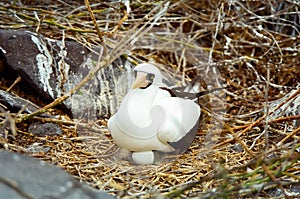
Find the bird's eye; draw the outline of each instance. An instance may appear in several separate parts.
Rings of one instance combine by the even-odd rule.
[[[152,82],[155,76],[154,74],[147,74],[147,75],[146,79],[151,82]]]

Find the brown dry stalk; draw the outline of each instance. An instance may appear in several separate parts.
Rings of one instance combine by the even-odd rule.
[[[21,81],[21,77],[19,75],[17,78],[10,87],[6,89],[6,92],[10,92],[13,87],[18,83]]]
[[[294,130],[294,131],[290,133],[277,144],[277,146],[281,146],[284,142],[297,133],[300,132],[300,127],[298,127],[298,128]]]
[[[103,35],[101,31],[100,30],[95,17],[90,5],[90,4],[88,0],[85,0],[85,2],[88,12],[89,10],[90,16],[91,17],[93,21],[94,27],[98,35],[100,42],[101,44],[103,41]]]
[[[254,152],[250,149],[247,146],[240,138],[232,129],[228,124],[224,123],[225,128],[232,134],[234,138],[246,151],[252,158],[256,158],[256,156]]]
[[[9,180],[2,177],[0,177],[0,182],[4,184],[15,191],[17,191],[15,192],[21,196],[23,197],[21,198],[30,199],[35,199],[27,193],[23,191],[19,186],[18,188],[18,184],[14,182]]]
[[[109,36],[112,36],[114,33],[115,35],[115,33],[120,27],[123,23],[124,21],[128,19],[128,14],[126,10],[124,10],[124,16],[123,17],[113,29],[113,31],[112,29],[109,33]]]

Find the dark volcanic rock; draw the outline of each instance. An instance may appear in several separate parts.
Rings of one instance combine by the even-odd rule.
[[[8,64],[13,70],[17,72],[41,93],[41,94],[50,99],[60,96],[64,85],[62,85],[63,81],[63,75],[67,75],[69,65],[72,72],[76,72],[79,66],[83,61],[88,50],[80,44],[67,42],[64,44],[60,41],[46,39],[34,33],[26,31],[0,30],[0,43]],[[71,50],[67,51],[70,45]],[[74,52],[75,48],[78,52]]]
[[[75,199],[113,199],[115,197],[104,192],[95,190],[80,182],[61,169],[53,165],[19,154],[6,151],[0,151],[0,198],[20,199],[29,198],[40,199],[44,198]]]
[[[20,75],[27,84],[39,93],[39,98],[42,97],[49,101],[51,101],[65,94],[82,80],[96,64],[98,57],[97,53],[102,47],[94,47],[92,51],[77,42],[53,40],[28,31],[0,30],[0,53],[2,56],[1,60],[4,60],[7,64],[7,70],[11,71]],[[120,101],[117,96],[123,97],[125,94],[123,81],[120,85],[117,85],[120,77],[127,71],[131,70],[132,66],[120,58],[111,65],[104,68],[86,85],[62,104],[66,113],[79,119],[84,119],[91,120],[103,117],[109,117],[117,108]]]

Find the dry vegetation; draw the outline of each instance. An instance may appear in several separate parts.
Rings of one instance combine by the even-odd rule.
[[[218,116],[210,113],[211,109],[203,109],[203,119],[196,137],[190,149],[182,155],[155,165],[143,166],[132,165],[122,160],[115,161],[118,148],[114,145],[105,127],[106,120],[86,124],[71,120],[56,120],[65,130],[64,136],[50,137],[40,137],[32,135],[26,131],[28,121],[17,120],[16,138],[1,139],[0,147],[28,154],[59,166],[91,186],[122,197],[133,198],[190,197],[209,198],[223,197],[233,198],[276,197],[273,192],[281,190],[283,196],[287,197],[291,193],[290,188],[300,182],[299,124],[300,115],[269,118],[266,109],[268,101],[279,99],[300,81],[300,18],[299,13],[300,5],[298,1],[256,1],[224,0],[184,1],[176,0],[170,1],[166,13],[158,14],[167,1],[132,1],[130,4],[131,12],[127,15],[128,6],[116,1],[107,2],[89,1],[90,7],[98,24],[99,32],[91,17],[91,13],[83,1],[51,1],[43,0],[37,5],[35,0],[14,0],[0,3],[1,23],[0,28],[30,30],[55,39],[69,39],[77,41],[87,46],[94,44],[101,45],[101,41],[111,49],[108,63],[121,54],[130,52],[133,59],[143,61],[154,60],[170,71],[176,71],[187,81],[196,76],[208,67],[215,67],[220,73],[220,78],[227,86],[225,90],[226,111],[222,121],[216,120],[222,123],[223,128],[216,130],[217,141],[206,143],[211,136],[211,119]],[[189,57],[185,57],[182,49],[175,49],[180,51],[179,55],[165,51],[158,46],[139,48],[129,47],[134,32],[137,38],[144,36],[150,31],[149,27],[158,27],[163,29],[168,42],[174,43],[174,48],[183,47],[175,44],[178,40],[169,40],[168,34],[175,34],[177,38],[183,35],[187,38],[183,46],[198,44],[195,48],[202,52],[203,62],[195,69]],[[30,153],[27,149],[35,141],[51,148],[49,152]],[[294,97],[298,96],[300,91],[298,87]],[[1,114],[1,120],[5,121],[5,115]],[[38,115],[30,120],[39,120]],[[282,106],[286,101],[274,105]],[[23,118],[22,114],[16,118]],[[209,147],[209,152],[204,148]]]

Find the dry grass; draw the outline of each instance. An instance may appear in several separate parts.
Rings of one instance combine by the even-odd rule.
[[[126,6],[120,3],[110,2],[105,3],[89,2],[100,30],[96,31],[86,6],[81,1],[52,1],[51,5],[45,0],[37,6],[35,0],[19,1],[12,4],[7,1],[0,3],[1,23],[0,27],[4,29],[22,29],[34,31],[55,39],[71,39],[88,46],[92,44],[100,45],[102,37],[106,38],[106,44],[110,49],[122,46],[127,39],[133,40],[128,36],[131,30],[141,31],[140,37],[147,38],[146,44],[137,42],[133,47],[119,48],[115,55],[131,52],[133,59],[141,61],[155,60],[166,71],[175,76],[181,83],[185,83],[199,75],[204,81],[204,87],[208,85],[216,86],[216,78],[228,85],[221,95],[210,95],[209,99],[201,98],[200,102],[203,107],[202,120],[198,133],[190,149],[182,155],[173,157],[155,165],[141,166],[133,165],[122,159],[105,126],[106,120],[85,124],[70,120],[66,121],[60,120],[52,121],[60,124],[65,132],[63,136],[51,137],[37,137],[26,132],[28,120],[17,124],[18,130],[15,138],[1,139],[0,144],[3,148],[28,154],[59,166],[93,187],[127,198],[173,197],[232,198],[275,197],[270,194],[279,188],[287,198],[290,187],[300,182],[299,167],[300,160],[299,147],[299,129],[294,122],[300,119],[299,115],[272,118],[267,116],[273,110],[265,111],[266,101],[273,101],[283,96],[300,81],[300,68],[299,3],[295,1],[187,1],[171,0],[166,14],[157,17],[159,5],[164,1],[135,1],[130,4],[131,11],[128,15],[128,19],[124,21]],[[33,143],[39,143],[50,148],[49,152],[28,152],[27,147]],[[152,32],[154,28],[165,31],[156,37],[147,33]],[[9,119],[2,114],[2,126],[8,127]],[[222,113],[224,117],[221,121],[216,115]],[[37,115],[30,120],[40,120]],[[293,98],[299,96],[299,88]],[[282,106],[286,101],[275,105]],[[147,19],[143,17],[152,12]],[[216,123],[220,128],[214,129]],[[15,117],[24,118],[20,115]]]

